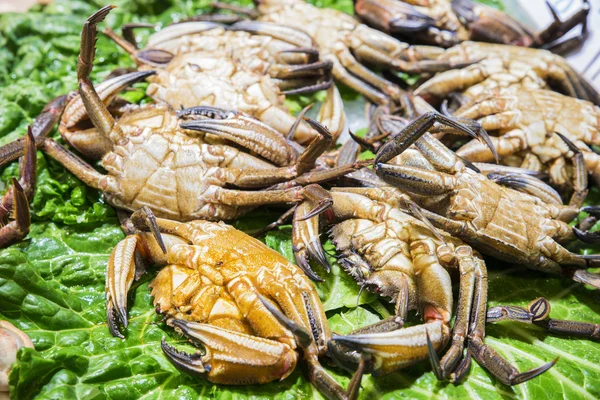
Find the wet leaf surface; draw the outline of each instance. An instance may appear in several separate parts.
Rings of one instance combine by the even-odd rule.
[[[322,398],[307,381],[300,368],[284,381],[261,386],[230,387],[214,385],[178,372],[161,353],[160,340],[165,336],[170,343],[184,344],[185,340],[164,324],[153,308],[148,286],[156,271],[150,271],[134,288],[129,300],[130,325],[124,341],[110,336],[105,322],[104,271],[110,250],[123,236],[111,207],[105,205],[97,191],[88,188],[59,166],[39,153],[38,186],[32,206],[33,226],[27,240],[0,252],[0,318],[9,320],[32,338],[36,348],[22,350],[10,376],[13,399],[169,399]],[[548,335],[539,328],[508,323],[487,326],[487,342],[523,371],[560,357],[558,364],[544,375],[514,388],[503,386],[474,363],[467,380],[458,386],[436,381],[427,362],[385,377],[364,377],[361,398],[469,399],[556,398],[600,398],[600,344],[589,341]],[[0,145],[25,134],[25,128],[52,97],[76,89],[75,71],[81,25],[85,18],[106,1],[91,2],[58,0],[40,12],[0,15]],[[551,317],[600,323],[598,294],[570,281],[499,263],[490,263],[490,305],[502,304],[525,305],[538,296],[548,297],[552,305]],[[359,288],[340,268],[331,256],[332,274],[316,269],[327,280],[317,286],[333,330],[344,334],[390,314],[387,301],[365,291],[358,300]],[[164,24],[205,10],[211,1],[145,0],[128,1],[115,0],[120,7],[109,16],[107,23],[115,28],[126,22],[146,21]],[[113,68],[133,65],[128,57],[106,38],[100,35],[93,80],[102,80]],[[265,243],[293,260],[289,226],[264,236]],[[261,210],[235,223],[240,229],[255,230],[276,219],[281,212]],[[321,0],[318,5],[338,7],[347,12],[352,10],[351,0]],[[287,102],[296,112],[314,99],[296,97]],[[4,169],[0,180],[5,183],[19,172],[15,163]],[[143,101],[143,86],[124,95],[131,101]],[[331,370],[344,386],[350,377],[338,370]],[[326,251],[333,253],[332,245],[325,243]],[[144,41],[148,34],[141,31],[140,40]],[[418,323],[418,316],[411,315],[412,323]],[[345,99],[353,98],[352,94],[344,92]]]

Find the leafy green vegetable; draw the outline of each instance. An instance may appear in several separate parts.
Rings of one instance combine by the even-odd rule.
[[[130,324],[124,341],[111,336],[106,326],[104,306],[104,271],[110,251],[123,236],[113,210],[102,201],[100,193],[87,187],[57,164],[38,153],[38,189],[32,204],[33,229],[26,240],[0,252],[0,318],[9,320],[31,337],[37,349],[23,349],[10,377],[12,399],[132,399],[267,398],[288,399],[321,397],[307,381],[299,368],[284,381],[261,386],[233,387],[219,386],[178,372],[161,353],[160,341],[163,336],[171,343],[185,345],[185,340],[164,324],[153,308],[148,286],[156,271],[149,272],[133,289],[129,301]],[[558,364],[549,372],[530,382],[513,388],[503,386],[475,364],[466,382],[458,386],[437,382],[427,362],[420,363],[409,369],[381,378],[364,377],[362,398],[556,398],[600,398],[600,345],[590,341],[551,336],[535,327],[512,324],[488,325],[486,341],[523,371],[560,356]],[[22,136],[27,126],[53,96],[76,89],[76,63],[81,25],[87,16],[109,1],[58,0],[27,14],[4,14],[0,19],[0,145]],[[490,305],[508,303],[522,306],[538,296],[546,296],[553,304],[552,317],[600,323],[597,294],[571,282],[521,268],[494,263],[490,267]],[[329,256],[333,271],[329,274],[314,266],[326,280],[317,286],[333,330],[343,334],[389,315],[391,309],[385,300],[366,292],[359,297],[359,288]],[[114,0],[119,7],[106,20],[114,29],[126,22],[146,21],[163,25],[209,9],[210,0],[134,0]],[[114,68],[132,66],[130,59],[109,40],[100,36],[93,80],[101,80]],[[265,236],[265,243],[292,260],[290,228],[285,226]],[[278,212],[261,210],[234,222],[239,229],[255,230],[276,219]],[[352,12],[352,0],[318,0],[313,3]],[[294,97],[286,102],[295,113],[320,96]],[[122,95],[130,101],[144,101],[144,83]],[[19,171],[15,163],[5,168],[0,178],[5,186]],[[331,371],[345,387],[349,377],[337,369]],[[345,88],[340,88],[345,101],[358,96]],[[140,31],[138,38],[143,42],[149,33]],[[326,252],[333,254],[332,244],[325,243]],[[236,2],[248,6],[251,0]]]

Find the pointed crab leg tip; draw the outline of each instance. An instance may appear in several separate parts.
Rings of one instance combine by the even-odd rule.
[[[330,271],[330,266],[328,261],[325,255],[322,247],[320,242],[313,242],[311,241],[307,247],[308,252],[311,258],[317,261],[326,271],[328,274]]]
[[[426,339],[429,358],[433,371],[436,376],[438,380],[443,380],[444,378],[442,369],[440,364],[440,360],[434,347],[429,335],[429,331],[426,329]]]
[[[307,220],[321,214],[330,208],[333,204],[333,200],[331,199],[328,199],[324,200],[305,215],[298,219],[298,220],[302,221]]]
[[[575,237],[579,240],[587,244],[596,244],[600,243],[600,232],[590,232],[581,230],[576,227],[573,227],[572,230]]]
[[[595,217],[600,217],[600,206],[586,206],[581,208],[581,211],[585,212]]]
[[[15,189],[16,190],[20,192],[24,192],[24,190],[18,180],[14,177],[12,179],[12,183]]]
[[[308,278],[315,282],[323,282],[323,279],[317,274],[313,271],[308,262],[304,257],[297,257],[297,264],[299,268],[303,271]]]
[[[332,136],[328,128],[319,122],[309,117],[303,117],[303,120],[306,122],[314,129],[322,135],[326,137],[331,138]]]
[[[511,380],[511,385],[518,385],[528,381],[540,375],[548,370],[554,366],[560,358],[557,358],[539,367],[526,372],[520,374]]]
[[[91,23],[98,23],[103,21],[110,12],[112,10],[118,7],[115,5],[108,5],[103,7],[89,17],[87,21]]]

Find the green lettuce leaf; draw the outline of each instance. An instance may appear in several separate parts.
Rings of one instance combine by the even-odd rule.
[[[57,164],[39,153],[36,194],[32,204],[32,229],[27,239],[0,252],[0,318],[8,320],[32,337],[36,349],[22,349],[10,376],[12,399],[198,399],[321,398],[299,368],[285,380],[261,386],[227,387],[182,374],[167,361],[160,348],[161,337],[179,346],[189,346],[154,312],[148,286],[157,271],[151,271],[135,284],[129,299],[130,324],[124,340],[111,337],[106,326],[104,296],[104,272],[110,251],[123,236],[113,209],[104,203],[98,191],[90,189]],[[600,344],[591,341],[548,335],[537,327],[505,323],[487,326],[486,341],[522,371],[560,357],[556,366],[547,373],[527,383],[511,388],[502,385],[475,363],[466,381],[459,385],[438,382],[426,361],[385,377],[363,379],[361,398],[485,399],[540,398],[592,399],[600,397]],[[26,127],[52,97],[76,89],[76,64],[81,24],[92,12],[109,1],[57,0],[28,14],[0,14],[0,145],[24,134]],[[490,262],[490,305],[502,304],[523,305],[540,296],[548,297],[553,307],[551,317],[600,323],[597,293],[572,282],[514,266]],[[324,242],[333,269],[329,274],[314,265],[325,281],[317,285],[332,330],[344,334],[389,315],[392,310],[387,300],[361,290],[342,270],[336,262],[332,243]],[[162,25],[208,10],[210,0],[134,0],[114,0],[119,7],[107,19],[107,24],[116,29],[125,22],[146,21]],[[129,57],[104,36],[100,36],[93,80],[100,80],[117,67],[133,66]],[[245,231],[255,231],[278,218],[280,211],[259,210],[233,223]],[[289,225],[264,235],[264,242],[293,261]],[[311,96],[295,96],[286,101],[295,113],[308,104],[322,99],[323,93]],[[315,4],[352,12],[352,0],[315,0]],[[144,84],[122,95],[129,101],[145,103]],[[1,173],[0,180],[6,188],[10,178],[18,174],[18,165],[14,162]],[[350,377],[338,369],[330,370],[345,387]],[[342,86],[341,91],[345,101],[356,99],[359,95]],[[595,248],[573,248],[578,251],[598,253]],[[142,31],[137,35],[143,44],[149,33]],[[419,323],[419,315],[410,315],[411,324]],[[235,3],[250,6],[250,0]]]

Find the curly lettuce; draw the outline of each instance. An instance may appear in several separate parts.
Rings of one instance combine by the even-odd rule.
[[[0,318],[9,320],[31,337],[36,349],[22,349],[10,376],[12,399],[169,399],[322,398],[299,369],[283,381],[260,386],[229,387],[217,385],[181,373],[170,364],[160,349],[160,338],[183,345],[186,341],[165,324],[153,308],[148,286],[156,271],[152,270],[134,285],[129,300],[130,323],[124,340],[112,337],[105,323],[104,272],[110,251],[123,236],[112,208],[103,202],[101,193],[86,186],[52,160],[38,152],[38,181],[32,207],[32,229],[27,239],[0,252]],[[486,399],[526,398],[600,398],[600,345],[591,341],[551,336],[535,327],[507,323],[487,326],[486,341],[522,371],[560,356],[558,364],[547,373],[527,383],[511,388],[502,385],[475,363],[466,381],[459,385],[438,382],[426,361],[385,377],[363,379],[361,398]],[[28,14],[5,14],[0,17],[0,145],[24,134],[26,127],[53,96],[76,89],[76,62],[81,24],[89,14],[109,1],[58,0],[45,7],[39,6]],[[568,280],[549,276],[520,267],[490,262],[490,305],[503,304],[524,305],[538,296],[546,296],[553,304],[552,317],[599,322],[597,294]],[[329,275],[315,267],[325,281],[317,286],[332,330],[343,334],[388,316],[393,309],[385,300],[361,290],[330,256],[332,271]],[[115,29],[124,22],[141,21],[164,24],[207,10],[211,0],[180,1],[176,0],[114,0],[119,7],[106,21]],[[93,80],[101,80],[114,68],[132,65],[130,59],[108,39],[100,36]],[[265,243],[293,261],[290,227],[285,226],[264,236]],[[254,230],[276,219],[278,212],[261,210],[235,222],[239,229]],[[352,12],[352,0],[317,0],[316,4]],[[295,112],[319,97],[296,97],[287,101]],[[5,187],[18,172],[17,162],[4,169],[0,177]],[[130,101],[138,102],[144,99],[143,84],[123,95]],[[333,367],[332,372],[345,387],[350,377]],[[344,89],[344,99],[348,101],[358,96]],[[330,243],[325,243],[326,251],[332,255],[335,251]],[[149,33],[139,32],[142,39]],[[249,0],[237,4],[250,5]]]

